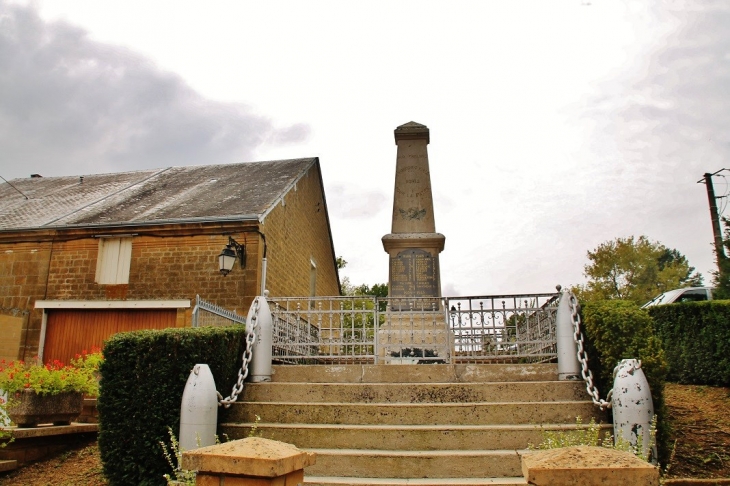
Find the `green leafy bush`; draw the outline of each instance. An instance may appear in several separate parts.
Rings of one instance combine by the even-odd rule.
[[[616,300],[588,302],[582,310],[583,319],[586,336],[586,347],[597,386],[604,397],[613,385],[613,369],[623,359],[639,359],[642,363],[642,369],[650,386],[655,412],[658,418],[656,438],[660,463],[666,464],[669,452],[668,439],[669,430],[665,420],[664,385],[667,374],[667,363],[660,339],[655,333],[653,320],[647,312],[632,302]]]
[[[653,317],[658,335],[662,342],[669,366],[669,381],[690,384],[699,384],[719,386],[730,386],[730,301],[709,301],[705,302],[691,302],[651,307],[648,313]]]
[[[99,446],[105,474],[111,485],[165,485],[164,474],[173,472],[160,450],[159,442],[168,438],[168,427],[178,431],[182,395],[189,373],[196,363],[207,363],[214,376],[218,390],[225,396],[235,382],[245,344],[245,330],[243,326],[222,328],[194,328],[138,331],[116,334],[104,346],[104,361],[101,366],[101,392],[98,399],[99,421]]]

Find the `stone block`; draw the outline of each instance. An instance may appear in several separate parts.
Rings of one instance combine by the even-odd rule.
[[[636,457],[632,454],[602,447],[578,446],[525,453],[522,457],[522,471],[528,484],[536,486],[560,485],[565,486],[659,486],[659,472],[658,468]]]
[[[184,452],[182,468],[190,470],[196,470],[205,475],[245,476],[249,477],[270,478],[285,476],[315,463],[315,455],[301,451],[293,445],[257,437],[252,437],[244,439],[237,440]]]

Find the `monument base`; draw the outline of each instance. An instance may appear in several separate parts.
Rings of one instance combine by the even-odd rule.
[[[384,323],[380,325],[377,338],[377,354],[379,362],[389,364],[409,364],[446,363],[450,361],[453,338],[452,334],[447,325],[444,314],[440,311],[410,313],[412,312],[386,312]]]

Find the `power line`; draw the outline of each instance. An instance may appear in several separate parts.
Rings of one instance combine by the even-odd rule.
[[[8,184],[19,193],[24,196],[27,201],[30,198],[26,195],[11,183],[4,178],[5,177],[0,176],[0,178]]]

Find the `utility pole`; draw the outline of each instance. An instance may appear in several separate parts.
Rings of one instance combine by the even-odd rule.
[[[723,168],[713,173],[705,173],[704,178],[697,182],[702,183],[706,185],[714,237],[714,243],[717,259],[718,269],[720,269],[720,262],[726,259],[726,256],[724,250],[723,240],[718,212],[712,179],[713,176],[726,169]]]

